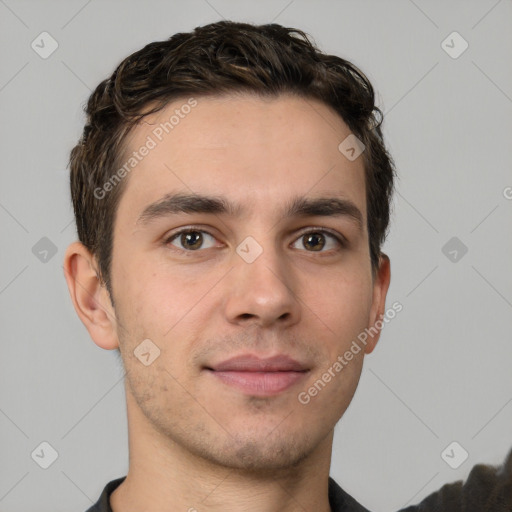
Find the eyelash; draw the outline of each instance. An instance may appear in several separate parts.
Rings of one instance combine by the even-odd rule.
[[[305,235],[312,233],[320,233],[332,237],[339,244],[340,248],[345,248],[348,243],[344,237],[336,232],[323,228],[306,228],[306,230],[300,233],[294,241],[295,242]],[[165,246],[169,246],[171,242],[178,238],[181,235],[186,233],[197,232],[205,233],[213,238],[217,238],[207,230],[197,227],[187,227],[175,232],[168,237],[165,238],[164,243]],[[200,250],[202,249],[192,250],[181,249],[177,247],[172,247],[171,250],[175,250],[178,252],[193,253],[202,251]],[[308,252],[315,253],[316,252],[322,254],[330,251],[305,251]]]

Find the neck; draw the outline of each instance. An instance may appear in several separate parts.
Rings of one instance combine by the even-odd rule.
[[[292,466],[260,470],[225,466],[192,453],[170,437],[158,431],[143,414],[126,385],[129,440],[129,469],[126,479],[111,495],[110,501],[113,512],[127,512],[133,510],[207,512],[218,512],[228,510],[287,512],[302,510],[314,510],[318,512],[331,512],[328,497],[328,482],[333,436],[333,430],[321,441],[314,451]]]

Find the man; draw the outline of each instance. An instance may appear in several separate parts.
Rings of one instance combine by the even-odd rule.
[[[366,511],[329,477],[334,427],[349,405],[358,383],[365,355],[373,352],[385,317],[396,305],[386,311],[386,296],[390,281],[390,261],[380,249],[387,232],[395,169],[385,148],[371,84],[355,66],[339,57],[326,55],[314,47],[303,32],[274,25],[257,26],[221,21],[150,44],[127,58],[92,94],[87,105],[88,120],[81,141],[70,153],[71,190],[80,242],[71,244],[65,255],[65,275],[75,309],[98,347],[119,350],[126,372],[125,384],[129,433],[130,466],[127,476],[110,482],[92,511],[315,511]],[[434,505],[407,510],[444,510],[443,490]],[[465,491],[460,488],[449,496],[459,511]]]

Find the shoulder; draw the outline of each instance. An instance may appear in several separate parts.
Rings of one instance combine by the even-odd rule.
[[[452,511],[465,512],[512,512],[512,450],[511,450],[502,466],[497,467],[483,464],[478,464],[473,467],[465,483],[461,481],[445,485],[438,491],[425,498],[420,504],[403,509],[399,512],[448,512]]]
[[[112,512],[110,504],[110,497],[113,491],[125,480],[126,476],[110,481],[104,488],[97,502],[89,508],[86,512]]]
[[[329,501],[332,512],[370,512],[361,505],[341,488],[330,476],[329,478]]]

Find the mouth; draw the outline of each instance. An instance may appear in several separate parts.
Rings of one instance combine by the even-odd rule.
[[[269,358],[262,359],[254,355],[249,354],[235,357],[211,366],[204,367],[205,370],[222,383],[249,395],[262,396],[271,396],[283,392],[304,379],[309,372],[309,368],[290,357],[285,355],[279,355]]]

